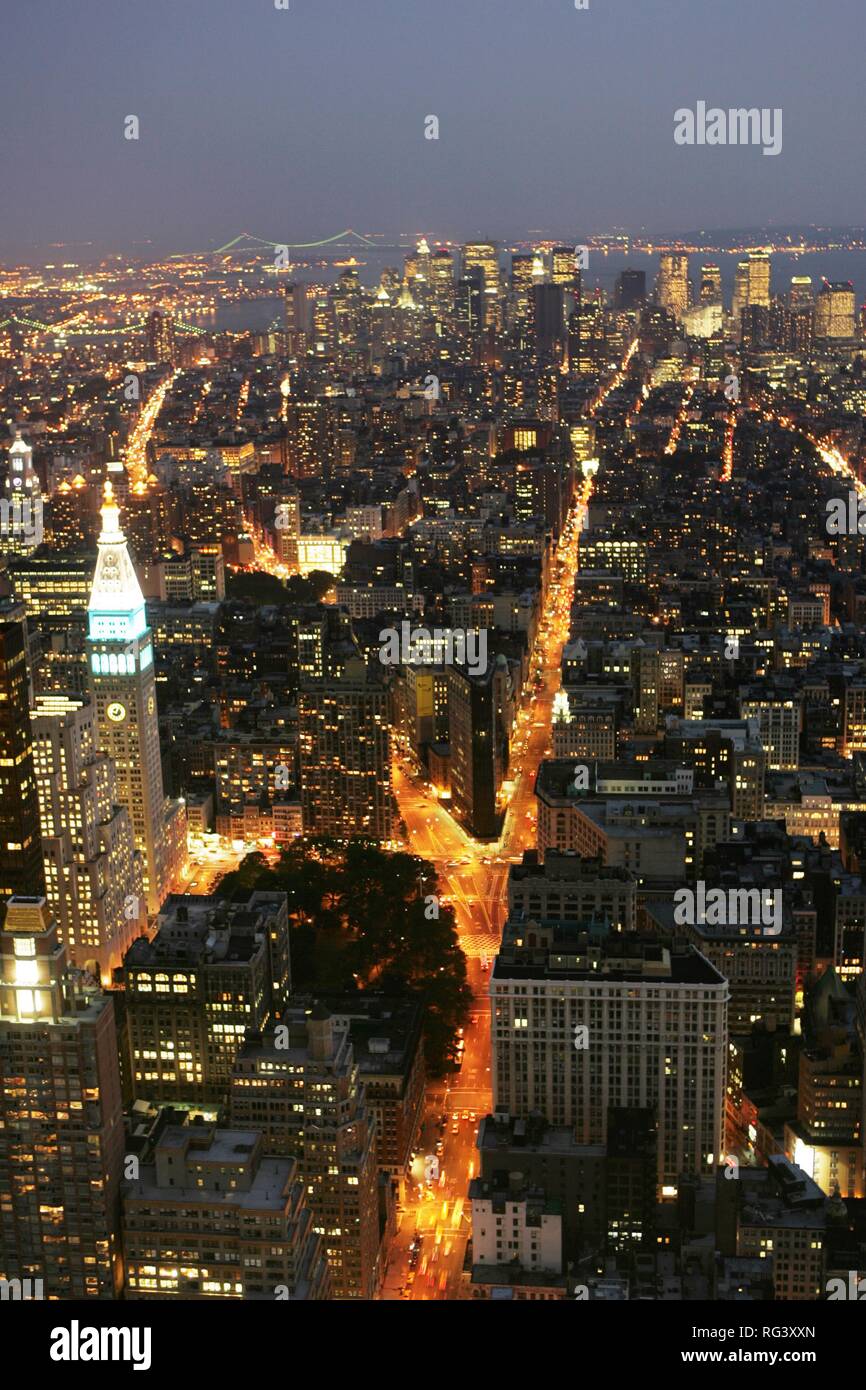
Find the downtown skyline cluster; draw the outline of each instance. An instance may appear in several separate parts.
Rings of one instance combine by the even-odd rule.
[[[680,241],[658,247],[649,274],[631,244],[481,241],[299,249],[239,237],[215,254],[7,265],[0,272],[0,416],[10,429],[0,472],[0,1273],[11,1297],[146,1301],[522,1300],[811,1303],[850,1296],[866,1251],[866,893],[866,660],[861,512],[866,504],[866,326],[854,284],[836,268],[858,253],[857,239],[829,232],[703,251]]]

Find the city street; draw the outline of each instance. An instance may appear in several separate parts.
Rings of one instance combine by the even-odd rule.
[[[425,1123],[413,1171],[414,1191],[402,1212],[399,1234],[393,1246],[382,1296],[386,1299],[450,1299],[458,1297],[467,1241],[472,1228],[467,1199],[468,1183],[479,1170],[476,1142],[478,1123],[491,1109],[491,1072],[489,974],[505,920],[508,867],[536,844],[535,780],[539,764],[549,752],[553,702],[561,681],[562,648],[567,640],[579,535],[592,485],[590,478],[583,485],[561,539],[530,670],[542,679],[537,689],[530,681],[513,735],[510,779],[513,785],[499,842],[477,842],[456,822],[419,774],[395,759],[393,776],[396,797],[407,828],[409,849],[435,864],[444,898],[453,908],[476,1005],[464,1032],[465,1051],[460,1072],[428,1089]],[[419,1234],[421,1239],[413,1270],[410,1261],[411,1246]],[[425,1182],[425,1164],[434,1168],[433,1181]]]

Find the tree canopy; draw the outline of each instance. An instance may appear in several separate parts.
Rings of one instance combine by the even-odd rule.
[[[388,853],[375,844],[358,838],[343,844],[322,838],[297,841],[282,851],[279,862],[272,867],[261,853],[252,853],[220,883],[218,891],[227,898],[245,898],[255,889],[286,892],[290,922],[293,989],[322,996],[373,988],[386,994],[415,997],[423,1009],[426,1057],[430,1074],[440,1075],[454,1059],[455,1028],[466,1020],[472,1007],[472,992],[467,980],[465,957],[459,945],[452,907],[440,903],[435,868],[429,862],[408,853]]]

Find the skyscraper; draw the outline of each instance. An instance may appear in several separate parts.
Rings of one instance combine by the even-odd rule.
[[[463,272],[465,277],[477,270],[481,272],[482,280],[483,325],[486,327],[497,326],[499,314],[498,300],[500,283],[500,274],[498,248],[494,242],[465,243],[463,250]]]
[[[108,978],[138,934],[143,913],[142,857],[137,853],[128,811],[117,803],[116,772],[109,755],[99,751],[95,707],[85,697],[46,693],[37,696],[32,722],[36,779],[38,789],[47,898],[71,962],[100,978]]]
[[[742,313],[749,303],[749,261],[739,261],[736,267],[732,303],[732,314],[735,332],[739,335],[741,325],[740,321]]]
[[[113,760],[117,773],[117,796],[130,814],[136,845],[144,857],[144,884],[149,913],[157,913],[170,888],[181,843],[180,808],[168,802],[164,794],[158,730],[152,636],[146,620],[144,598],[132,564],[110,483],[106,483],[96,568],[89,601],[87,650],[90,681],[96,707],[100,746]]]
[[[672,315],[679,322],[688,307],[688,256],[683,253],[666,252],[660,255],[657,288],[658,303]]]
[[[819,291],[816,303],[815,322],[815,336],[820,339],[841,340],[852,340],[855,335],[855,294],[852,282],[832,282],[824,281]]]
[[[748,307],[756,307],[769,308],[770,302],[770,279],[771,269],[769,252],[762,250],[749,252],[748,267]]]
[[[44,1297],[111,1299],[119,1292],[121,1262],[117,1213],[125,1141],[113,999],[67,965],[67,955],[44,896],[13,897],[0,936],[0,1277],[42,1279]]]
[[[22,438],[19,431],[9,451],[8,469],[0,502],[0,554],[28,555],[43,542],[43,504],[40,481],[32,462],[32,449]]]
[[[722,299],[721,274],[720,267],[715,263],[706,263],[701,266],[701,282],[699,298],[701,303],[721,304]]]
[[[145,343],[147,359],[155,363],[175,365],[175,337],[173,316],[167,311],[158,308],[151,311],[146,322]]]
[[[646,301],[646,275],[644,271],[632,269],[625,269],[618,275],[615,287],[614,298],[614,307],[618,310],[628,310],[638,308]]]
[[[430,261],[431,292],[434,311],[439,319],[447,321],[454,312],[454,263],[452,253],[443,247],[435,251]]]
[[[299,708],[302,819],[305,832],[312,835],[332,835],[344,839],[356,834],[383,841],[392,838],[392,804],[388,691],[380,675],[357,656],[350,656],[339,674],[301,681]]]
[[[29,689],[25,631],[23,621],[0,621],[0,915],[3,910],[3,900],[12,895],[39,895],[45,891],[40,838],[39,809],[33,755],[33,741],[29,709]]]

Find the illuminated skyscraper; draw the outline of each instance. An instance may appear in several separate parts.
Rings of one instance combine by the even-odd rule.
[[[748,307],[756,307],[769,308],[770,302],[770,281],[771,269],[769,252],[760,250],[749,253],[748,266]]]
[[[732,305],[732,314],[735,331],[739,336],[740,326],[740,321],[743,310],[749,306],[749,261],[739,261],[736,267]]]
[[[36,780],[38,788],[47,897],[63,944],[67,947],[71,962],[105,981],[138,934],[143,913],[141,856],[137,854],[128,810],[117,803],[115,767],[108,755],[99,751],[95,707],[83,697],[47,693],[38,696],[32,718]]]
[[[62,1299],[113,1298],[119,1293],[121,1271],[118,1208],[124,1149],[124,1133],[114,1003],[89,977],[71,969],[44,896],[11,898],[0,940],[0,1277],[42,1281],[41,1297]]]
[[[32,450],[18,432],[9,451],[8,468],[0,501],[0,555],[28,555],[43,542],[43,505],[40,482],[32,462]]]
[[[701,267],[700,303],[720,304],[722,300],[721,271],[719,266],[714,263],[705,263]]]
[[[499,316],[499,305],[500,273],[498,249],[495,243],[466,243],[463,248],[463,269],[464,277],[468,277],[473,271],[480,271],[482,279],[481,283],[483,307],[483,323],[485,327],[497,326]]]
[[[559,284],[572,291],[576,291],[579,284],[579,270],[577,266],[575,246],[559,246],[553,248],[551,254],[551,279],[554,284]]]
[[[110,483],[106,484],[96,568],[88,608],[88,663],[98,722],[100,747],[111,757],[116,767],[118,800],[129,812],[136,844],[145,861],[145,888],[149,913],[156,913],[169,891],[180,847],[180,827],[177,823],[178,808],[167,801],[163,789],[156,701],[152,635],[146,621],[144,598],[129,555]]]
[[[512,255],[511,266],[511,312],[513,324],[523,326],[528,324],[530,318],[532,289],[535,282],[533,274],[534,257],[532,253]]]
[[[149,362],[174,365],[175,361],[175,342],[174,319],[170,313],[161,309],[155,309],[149,314],[146,325],[146,355]]]
[[[306,343],[306,297],[304,285],[293,282],[285,284],[284,295],[286,350],[288,357],[298,357],[304,354]]]
[[[677,321],[681,321],[683,315],[688,307],[689,294],[688,287],[688,255],[681,253],[668,252],[660,254],[657,288],[657,302],[670,313]]]
[[[448,320],[454,312],[454,260],[451,252],[441,247],[433,255],[430,263],[431,289],[434,312],[440,320]]]
[[[45,893],[40,839],[39,808],[33,758],[33,740],[29,710],[29,688],[25,631],[23,621],[0,621],[0,922],[5,899],[14,894],[34,895]]]
[[[843,282],[832,282],[824,281],[818,294],[815,315],[815,336],[820,339],[843,340],[853,339],[855,335],[855,296],[853,284],[849,281]]]
[[[281,1044],[272,1031],[254,1036],[249,1032],[236,1057],[229,1096],[231,1124],[262,1130],[265,1154],[295,1157],[330,1266],[334,1297],[341,1299],[373,1299],[381,1278],[374,1123],[367,1104],[366,1093],[354,1052],[347,1020],[318,1004],[307,1007],[291,1006],[283,1015],[283,1027],[289,1035]]]
[[[348,657],[340,674],[318,680],[302,679],[299,700],[302,817],[305,832],[312,835],[331,835],[345,839],[355,834],[386,842],[392,835],[392,804],[388,692],[378,672],[369,668],[360,657]]]

